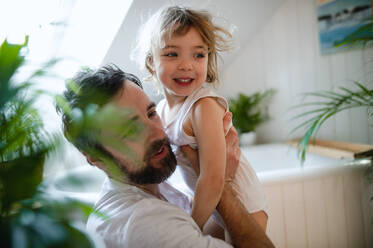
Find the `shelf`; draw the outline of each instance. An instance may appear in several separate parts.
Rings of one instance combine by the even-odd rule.
[[[350,158],[354,159],[368,157],[373,156],[373,146],[371,145],[352,143],[348,142],[334,141],[319,139],[311,139],[306,151],[326,156],[341,159],[346,158]],[[300,138],[296,138],[298,139],[294,139],[284,142],[292,146],[297,147]]]

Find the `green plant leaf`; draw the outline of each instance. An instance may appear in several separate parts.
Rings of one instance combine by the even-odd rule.
[[[304,116],[319,112],[324,112],[331,109],[330,107],[326,108],[320,108],[304,112],[295,116],[292,118],[290,119],[292,120],[297,119]]]
[[[28,37],[26,37],[24,44],[12,44],[8,43],[6,39],[3,42],[0,47],[0,85],[2,86],[8,82],[9,82],[11,77],[13,76],[15,72],[24,61],[24,56],[20,56],[20,50],[26,46],[28,42]]]
[[[370,90],[357,82],[353,82],[356,86],[357,90],[349,89],[345,87],[339,87],[340,92],[328,91],[314,92],[306,93],[306,96],[318,97],[318,100],[301,104],[297,106],[297,108],[307,106],[314,106],[317,108],[294,116],[293,120],[309,116],[308,120],[302,122],[290,131],[290,135],[304,126],[306,128],[305,133],[299,142],[298,146],[300,150],[299,151],[302,163],[304,162],[306,154],[306,149],[311,137],[315,138],[319,130],[324,123],[326,121],[331,117],[344,110],[359,107],[367,107],[368,112],[373,106],[373,90]],[[368,116],[373,117],[372,113]],[[320,107],[321,106],[329,106],[327,107]]]
[[[0,187],[0,247],[92,247],[93,245],[86,234],[74,227],[76,219],[72,217],[72,211],[83,211],[85,220],[88,212],[88,206],[84,206],[75,202],[64,202],[60,199],[53,201],[40,190],[43,185],[43,172],[45,158],[59,146],[60,139],[58,135],[51,135],[45,131],[39,112],[33,105],[36,99],[42,94],[46,94],[45,91],[31,89],[32,81],[48,75],[50,68],[57,63],[57,59],[49,61],[36,71],[24,82],[15,82],[14,76],[25,62],[25,54],[27,42],[27,36],[25,43],[16,45],[10,44],[5,40],[0,47]]]
[[[250,95],[246,95],[242,93],[240,93],[234,98],[229,99],[230,110],[233,115],[233,125],[235,126],[239,133],[254,131],[257,127],[259,125],[268,120],[269,118],[268,114],[266,110],[270,100],[276,92],[274,89],[269,89],[263,92],[257,92]]]
[[[1,198],[1,202],[2,212],[8,212],[11,208],[12,204],[18,201],[23,200],[32,196],[35,194],[38,186],[42,182],[43,168],[44,162],[47,151],[40,151],[39,153],[28,156],[23,157],[10,161],[0,163],[0,168]]]

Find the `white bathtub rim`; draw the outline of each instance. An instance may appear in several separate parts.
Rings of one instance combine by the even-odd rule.
[[[341,175],[350,172],[363,173],[370,166],[371,162],[369,159],[362,159],[353,161],[344,165],[338,164],[331,166],[316,166],[293,168],[281,169],[268,171],[258,172],[258,177],[263,186],[268,186],[277,184],[282,183],[298,182],[314,180],[321,177],[326,177],[334,175]]]

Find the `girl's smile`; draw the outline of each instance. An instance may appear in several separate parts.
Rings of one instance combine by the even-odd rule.
[[[192,78],[174,78],[175,84],[176,82],[179,86],[184,87],[190,86],[193,83],[194,79]]]

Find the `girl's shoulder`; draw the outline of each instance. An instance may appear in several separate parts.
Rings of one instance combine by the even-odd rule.
[[[211,115],[223,116],[227,112],[227,108],[219,102],[217,98],[212,96],[208,96],[201,98],[197,101],[195,103],[191,109],[190,114],[191,117],[198,115],[202,115],[201,114],[210,116]]]
[[[192,123],[196,121],[198,118],[200,121],[202,116],[204,122],[211,122],[208,120],[211,120],[222,117],[228,110],[228,105],[227,101],[212,90],[208,88],[202,87],[197,90],[186,99],[182,112],[184,113],[183,118],[181,119],[183,131],[189,136],[195,136]]]
[[[195,109],[200,107],[201,106],[208,108],[217,108],[225,110],[226,113],[229,109],[228,101],[223,97],[219,95],[214,91],[210,89],[205,87],[201,87],[200,89],[196,91],[193,95],[193,97],[190,101],[189,105],[191,106],[190,110],[195,110]]]

